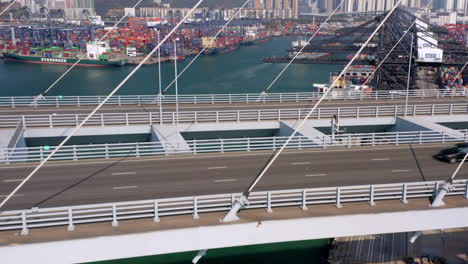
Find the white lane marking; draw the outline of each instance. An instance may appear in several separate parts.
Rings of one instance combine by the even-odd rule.
[[[118,173],[113,173],[110,175],[132,175],[137,173],[135,172],[122,172]]]
[[[13,197],[24,196],[24,194],[16,194],[14,195],[13,196]],[[0,198],[5,198],[9,195],[0,195]]]
[[[306,177],[319,177],[328,175],[326,174],[322,174],[324,173],[320,174],[308,174],[304,176]]]
[[[372,159],[372,161],[387,161],[391,159],[389,158],[376,158]]]
[[[8,180],[4,180],[2,181],[7,183],[10,182],[20,182],[24,180],[25,179],[9,179]]]
[[[294,163],[291,163],[291,165],[304,165],[311,164],[311,162],[298,162]]]
[[[272,152],[270,151],[258,151],[258,153],[227,154],[221,155],[219,153],[216,155],[199,155],[195,157],[193,156],[173,157],[147,158],[136,158],[119,161],[119,163],[140,162],[158,161],[175,160],[189,160],[204,159],[226,157],[237,157],[260,156],[270,156]],[[401,146],[384,147],[362,148],[358,148],[330,149],[325,151],[321,149],[319,150],[302,150],[301,154],[310,153],[323,153],[362,152],[380,150],[396,150],[407,149],[408,145],[403,145]],[[116,159],[111,159],[107,160],[101,159],[97,159],[101,161],[88,162],[90,161],[75,161],[71,163],[59,162],[46,164],[44,167],[52,167],[69,166],[84,165],[101,164],[116,163]],[[34,168],[37,166],[37,162],[35,163],[31,162],[31,165],[24,165],[24,163],[20,165],[0,165],[0,169],[30,168]],[[442,146],[450,146],[447,144],[427,144],[425,145],[421,145],[413,146],[413,148],[418,149],[439,148]],[[291,152],[284,152],[283,155],[292,155],[300,153],[292,150]]]
[[[127,189],[137,188],[139,186],[121,186],[119,187],[115,187],[111,188],[114,190]]]
[[[238,180],[236,179],[225,179],[223,180],[214,180],[215,183],[228,182],[233,182]]]
[[[404,172],[408,172],[411,170],[392,170],[392,173]]]
[[[208,167],[208,170],[223,169],[228,168],[225,166],[221,166],[223,167]]]

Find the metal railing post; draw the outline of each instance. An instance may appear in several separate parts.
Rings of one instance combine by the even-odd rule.
[[[77,156],[76,149],[76,145],[73,145],[73,160],[77,160],[78,159]]]
[[[273,137],[273,141],[272,144],[273,150],[276,150],[276,137]]]
[[[23,124],[24,128],[28,128],[26,126],[26,120],[24,114],[21,118],[21,120]]]
[[[271,192],[267,192],[267,211],[268,213],[272,213],[271,204]]]
[[[376,106],[375,117],[379,117],[379,106]]]
[[[106,143],[105,146],[105,158],[108,159],[109,159],[109,150],[108,143]]]
[[[58,97],[57,96],[55,97],[56,101],[55,99],[56,105],[56,107],[59,107],[60,106],[59,103]]]
[[[467,199],[468,199],[468,181],[466,181],[465,184],[465,191],[464,198]]]
[[[229,94],[229,104],[232,104],[232,94]]]
[[[375,133],[372,133],[372,143],[371,141],[372,146],[375,146]]]
[[[375,206],[374,197],[374,185],[371,185],[369,190],[370,194],[370,198],[369,202],[370,206]]]
[[[49,127],[52,128],[53,126],[53,124],[52,115],[49,115]]]
[[[149,114],[149,125],[152,125],[153,123],[152,118],[153,120],[152,113],[151,111]]]
[[[21,213],[22,228],[21,235],[28,235],[29,231],[27,227],[27,218],[26,213],[27,212],[23,211]]]
[[[129,118],[128,113],[125,113],[125,125],[128,126],[129,126]]]
[[[341,190],[342,189],[338,188],[336,190],[336,207],[338,208],[342,208],[341,201]]]
[[[307,193],[305,189],[303,189],[302,194],[302,202],[301,209],[305,211],[306,210],[308,210],[307,205]]]
[[[153,221],[156,222],[160,222],[159,214],[159,210],[158,201],[154,201],[154,214]]]
[[[193,139],[193,154],[197,154],[197,143],[196,139]]]
[[[300,135],[298,138],[298,148],[301,149],[302,149],[302,138]]]
[[[197,197],[194,197],[193,202],[193,219],[199,219],[198,208],[198,202]]]
[[[360,112],[360,107],[356,107],[355,110],[356,108],[356,118],[359,118]]]
[[[221,143],[220,149],[221,153],[224,153],[224,140],[222,139],[220,139]]]
[[[75,227],[73,223],[73,219],[72,208],[69,208],[68,211],[68,223],[69,221],[67,229],[68,231],[72,231],[75,230]]]
[[[319,120],[321,117],[321,110],[319,107],[317,110],[317,119]]]
[[[113,227],[117,227],[119,224],[117,218],[117,208],[116,204],[113,204],[112,207],[112,225]]]
[[[75,126],[78,126],[79,124],[79,118],[77,113],[75,116]]]
[[[237,110],[237,122],[240,122],[240,110]]]
[[[407,188],[408,188],[407,184],[403,184],[402,192],[402,196],[401,201],[406,204],[408,203],[407,196]]]
[[[399,145],[399,133],[397,130],[395,137],[395,144],[398,145]]]
[[[452,115],[453,111],[453,104],[450,104],[449,109],[449,115]]]
[[[250,139],[248,136],[247,141],[247,151],[250,151]]]
[[[104,127],[105,125],[104,118],[104,114],[99,115],[101,116],[101,126]]]
[[[422,144],[422,131],[419,131],[419,144]]]
[[[140,157],[139,146],[139,142],[136,143],[136,148],[135,146],[136,150],[135,149],[136,152],[136,157]]]

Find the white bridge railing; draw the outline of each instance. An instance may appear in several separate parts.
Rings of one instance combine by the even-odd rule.
[[[106,158],[133,157],[176,154],[186,154],[209,153],[215,152],[220,153],[238,151],[250,151],[273,150],[279,149],[289,137],[261,137],[256,138],[218,139],[196,140],[189,140],[179,143],[186,143],[190,149],[173,149],[177,142],[170,142],[167,148],[159,142],[125,143],[83,145],[63,146],[50,160],[73,160]],[[311,138],[300,136],[294,137],[287,146],[288,149],[297,149],[364,146],[393,145],[438,143],[459,142],[468,142],[468,130],[461,130],[450,134],[444,132],[432,131],[394,132],[370,133],[344,134],[336,135],[333,140],[330,136]],[[56,147],[52,146],[47,149],[43,147],[9,148],[0,149],[1,158],[0,163],[29,162],[43,161]]]
[[[202,103],[207,103],[211,104],[218,103],[255,103],[280,102],[317,101],[323,93],[311,92],[299,92],[297,93],[270,93],[265,96],[259,93],[231,94],[207,94],[185,95],[179,95],[178,98],[179,103],[195,104]],[[37,100],[34,96],[18,96],[16,97],[0,97],[0,107],[33,106],[69,106],[96,105],[100,103],[104,100],[105,96],[45,96],[44,99]],[[177,102],[175,95],[165,95],[161,97],[154,95],[115,95],[105,104],[112,105],[130,105],[157,104],[161,101],[164,104]],[[401,99],[406,97],[406,91],[402,90],[386,91],[382,90],[368,93],[354,92],[343,93],[342,95],[327,98],[327,100],[364,100]],[[468,95],[465,91],[445,90],[435,90],[416,90],[410,91],[408,96],[411,98],[439,98],[466,97]]]
[[[57,226],[68,226],[68,230],[74,230],[75,225],[104,222],[111,222],[113,226],[117,226],[120,221],[147,218],[151,218],[156,222],[160,222],[160,217],[182,215],[191,215],[195,218],[199,218],[201,213],[216,212],[221,212],[230,210],[233,203],[241,194],[240,193],[212,195],[138,201],[48,208],[41,208],[24,210],[8,211],[0,213],[0,230],[22,230],[21,234],[26,235],[29,229],[35,228]],[[244,209],[257,209],[262,208],[270,212],[273,208],[297,206],[303,209],[312,206],[322,204],[335,204],[339,209],[343,204],[357,202],[365,202],[374,205],[377,201],[390,200],[399,200],[404,204],[415,198],[431,198],[442,182],[437,180],[428,182],[419,182],[367,185],[286,190],[254,192],[249,197],[250,203]],[[451,196],[463,196],[468,199],[468,179],[453,181],[453,189],[447,194]]]
[[[263,121],[269,121],[305,118],[310,109],[264,109],[260,110],[236,110],[214,111],[179,112],[178,119],[175,112],[163,112],[162,115],[157,112],[101,113],[93,115],[85,125],[92,126],[121,125],[119,126],[140,125],[173,124],[178,123],[219,122]],[[405,115],[405,106],[401,105],[384,105],[382,106],[333,107],[318,108],[312,115],[310,119],[318,119],[331,118],[335,115],[341,118],[387,117],[393,117]],[[50,115],[0,116],[0,128],[15,128],[20,120],[26,127],[50,127],[73,126],[77,125],[86,118],[87,114],[56,114]],[[468,103],[459,103],[457,104],[444,104],[410,105],[406,110],[407,116],[436,115],[468,114]]]

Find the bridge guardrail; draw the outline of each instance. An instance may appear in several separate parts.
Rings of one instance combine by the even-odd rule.
[[[160,222],[160,217],[182,215],[192,215],[196,220],[200,213],[229,211],[234,201],[242,194],[238,193],[227,194],[198,196],[112,203],[84,205],[49,208],[40,208],[24,210],[7,211],[0,213],[0,230],[22,230],[21,234],[26,235],[29,229],[35,228],[57,226],[68,226],[68,230],[74,230],[76,224],[111,222],[113,226],[117,226],[119,221],[135,219],[152,218],[156,222]],[[373,206],[377,201],[390,200],[399,200],[406,203],[415,198],[428,198],[433,196],[442,181],[430,181],[428,182],[417,182],[335,187],[254,192],[249,197],[250,203],[244,209],[257,209],[262,208],[272,213],[272,208],[298,206],[305,210],[308,206],[323,204],[333,204],[340,208],[345,203],[366,202]],[[468,179],[460,179],[453,182],[453,189],[446,195],[453,196],[463,196],[468,199]]]
[[[250,151],[273,150],[278,149],[287,141],[288,137],[259,137],[256,138],[218,139],[196,140],[189,140],[180,143],[187,143],[190,149],[171,150],[158,142],[124,143],[83,145],[63,146],[50,160],[73,160],[107,158],[151,156],[175,154],[220,153],[238,151]],[[297,136],[292,139],[286,149],[302,149],[336,147],[370,146],[437,143],[459,142],[461,141],[468,142],[468,130],[459,130],[457,135],[434,131],[390,132],[346,134],[340,134],[332,138],[328,135],[323,137],[310,138],[303,136]],[[0,149],[1,156],[0,163],[29,162],[43,161],[55,148],[55,145],[46,150],[42,147],[8,148]],[[171,142],[169,145],[177,144],[177,142]]]
[[[275,121],[292,119],[305,118],[310,109],[263,109],[259,110],[238,110],[179,112],[178,118],[176,112],[163,112],[162,115],[158,112],[122,113],[98,113],[91,117],[85,125],[92,126],[121,125],[119,126],[138,125],[173,124],[180,123],[218,122],[265,121]],[[402,116],[406,113],[404,105],[385,105],[383,106],[332,107],[318,108],[309,119],[318,119],[331,118],[335,115],[342,118],[385,117],[391,117]],[[54,114],[48,115],[0,116],[0,128],[12,128],[16,127],[19,121],[23,121],[25,127],[50,127],[73,126],[77,125],[86,118],[87,114]],[[409,105],[406,111],[407,116],[468,114],[468,103],[459,103],[457,104],[443,104]]]
[[[212,104],[217,103],[251,103],[284,102],[316,101],[324,94],[315,92],[299,92],[295,93],[270,93],[265,96],[260,93],[230,94],[205,94],[179,95],[178,98],[179,103],[193,104],[204,103]],[[0,97],[0,107],[33,106],[69,106],[96,105],[100,103],[104,100],[105,96],[45,96],[44,99],[37,100],[34,96],[18,96],[16,97]],[[130,105],[157,104],[161,101],[164,104],[176,102],[176,95],[165,95],[161,98],[157,95],[117,95],[110,98],[106,104],[111,105]],[[399,90],[389,91],[379,90],[368,93],[350,92],[334,97],[328,96],[326,100],[361,100],[402,99],[406,97],[406,90]],[[408,95],[411,98],[442,98],[467,97],[468,95],[465,91],[445,90],[432,89],[430,90],[411,90]]]

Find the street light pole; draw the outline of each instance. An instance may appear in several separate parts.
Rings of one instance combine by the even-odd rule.
[[[159,108],[160,124],[163,124],[163,120],[162,97],[162,90],[161,71],[161,58],[160,49],[159,47],[157,51],[158,53],[158,71],[159,89]],[[157,32],[157,36],[158,46],[160,42],[160,31],[158,28]]]
[[[411,73],[411,67],[413,52],[414,33],[412,33],[411,36],[411,44],[409,61],[409,65],[407,80],[407,86],[405,103],[404,114],[405,118],[407,116],[408,104],[409,96],[409,92]]]
[[[177,41],[179,41],[179,39],[177,38],[175,38],[174,43],[174,60],[175,78],[175,90],[176,108],[176,124],[180,123],[179,122],[179,112],[178,93],[178,81],[177,62]]]

